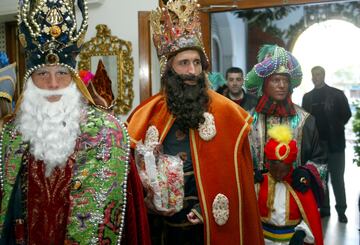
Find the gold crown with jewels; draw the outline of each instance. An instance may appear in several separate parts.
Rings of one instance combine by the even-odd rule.
[[[160,60],[160,65],[163,73],[165,67],[168,59],[175,54],[180,51],[188,49],[195,49],[203,53],[207,63],[208,61],[205,52],[202,37],[200,20],[199,15],[199,5],[196,0],[177,0],[173,1],[171,0],[167,2],[166,6],[161,8],[159,7],[155,10],[151,12],[150,18],[150,22],[153,38],[153,42],[157,50],[157,54]]]
[[[74,3],[75,0],[19,0],[18,16],[19,36],[20,43],[25,48],[27,72],[26,77],[28,77],[33,71],[42,66],[47,65],[63,65],[74,71],[76,64],[76,57],[80,50],[83,43],[88,24],[87,21],[88,17],[87,0],[77,0],[77,4]],[[78,29],[78,24],[75,6],[79,9],[82,20]]]

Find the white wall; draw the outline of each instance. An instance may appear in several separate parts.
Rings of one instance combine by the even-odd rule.
[[[17,10],[17,5],[18,1],[16,0],[0,0],[0,22],[10,21],[11,20],[15,20],[15,18]]]
[[[242,68],[246,74],[246,57],[247,35],[245,23],[242,19],[238,18],[231,12],[222,12],[218,13],[211,14],[212,24],[212,37],[218,38],[220,42],[220,46],[221,56],[219,61],[220,65],[221,72],[225,75],[226,70],[230,67],[234,66]]]
[[[229,27],[232,33],[233,52],[232,57],[232,66],[239,67],[243,70],[245,75],[247,73],[246,68],[246,63],[247,57],[246,53],[247,47],[247,33],[246,26],[244,20],[241,19],[237,17],[231,12],[227,12],[227,16],[229,23]]]

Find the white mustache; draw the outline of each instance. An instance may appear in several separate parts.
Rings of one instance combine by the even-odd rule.
[[[68,91],[70,86],[69,86],[65,88],[55,90],[51,90],[41,89],[35,86],[34,85],[34,90],[39,94],[44,97],[54,96],[58,96],[63,95]]]

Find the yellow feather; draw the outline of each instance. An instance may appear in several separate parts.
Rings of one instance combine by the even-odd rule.
[[[282,143],[287,144],[292,140],[292,133],[291,129],[288,125],[282,124],[281,124],[273,126],[271,129],[268,130],[268,135],[275,140]]]

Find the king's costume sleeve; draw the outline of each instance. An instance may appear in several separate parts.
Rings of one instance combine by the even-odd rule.
[[[327,158],[326,154],[322,148],[321,148],[318,130],[317,130],[316,126],[315,119],[313,116],[309,115],[305,122],[303,129],[303,133],[301,158],[302,164],[306,164],[309,161],[316,163],[317,165],[321,165],[326,164]]]
[[[316,202],[313,191],[308,191],[304,193],[299,192],[295,191],[292,191],[292,194],[295,195],[296,199],[295,199],[301,212],[302,218],[310,229],[313,236],[315,240],[314,244],[319,245],[323,245],[323,241],[322,226],[320,215],[317,207]],[[305,238],[305,242],[307,242],[306,240]]]
[[[143,190],[141,182],[135,164],[134,158],[131,155],[131,159],[129,163],[129,168],[130,170],[128,175],[127,190],[127,203],[125,219],[125,228],[122,243],[120,244],[133,245],[146,245],[150,244],[150,234],[147,216],[147,213],[144,201]]]
[[[301,161],[303,166],[308,170],[311,175],[310,184],[311,182],[311,188],[316,198],[318,205],[320,206],[324,197],[324,192],[326,184],[327,168],[327,157],[326,153],[321,146],[318,131],[316,127],[315,118],[311,115],[309,115],[305,122],[303,129],[303,133],[301,157]]]

